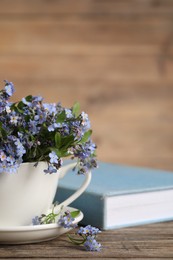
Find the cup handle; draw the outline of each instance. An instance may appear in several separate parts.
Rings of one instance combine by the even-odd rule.
[[[56,208],[60,209],[62,206],[65,207],[72,203],[75,200],[85,191],[89,184],[91,180],[91,171],[90,171],[84,175],[85,177],[85,179],[83,183],[80,188],[76,191],[68,198],[64,201],[56,206]],[[64,171],[60,173],[59,179],[60,177],[60,179],[64,177],[69,170],[73,169],[76,165],[76,163],[72,163],[72,164],[67,165],[63,167],[64,169]]]

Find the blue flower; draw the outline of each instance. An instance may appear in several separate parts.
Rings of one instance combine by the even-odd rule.
[[[100,251],[101,249],[101,244],[97,242],[96,237],[97,234],[101,232],[99,229],[90,225],[85,226],[87,227],[80,227],[80,228],[77,232],[77,234],[81,236],[81,243],[79,244],[83,244],[86,250],[89,251]],[[72,239],[72,243],[73,241],[75,242],[75,238],[74,240]],[[76,241],[80,241],[79,239]]]
[[[53,150],[50,154],[49,152],[50,162],[51,163],[58,163],[58,157],[54,151]]]
[[[95,238],[91,236],[88,236],[84,244],[85,249],[88,251],[100,251],[101,249],[101,244],[97,242]]]
[[[48,126],[48,130],[49,132],[53,132],[56,128],[56,125],[54,124],[50,124],[52,125]]]
[[[23,146],[21,142],[20,143],[20,139],[17,138],[14,143],[17,147],[18,149]]]
[[[8,163],[8,164],[13,165],[15,162],[15,158],[10,155],[10,157],[9,155],[6,159]]]
[[[57,113],[56,109],[56,105],[54,104],[52,104],[44,103],[43,106],[46,111],[50,114],[56,114]]]
[[[67,123],[62,123],[61,126],[62,127],[61,130],[61,134],[64,136],[66,136],[70,134],[70,129]]]
[[[0,151],[0,159],[1,161],[5,161],[7,157],[5,153],[2,151]]]
[[[17,115],[13,114],[14,115],[10,116],[10,122],[15,125],[17,125],[19,117]]]
[[[7,166],[6,162],[2,162],[1,164],[0,162],[0,173],[5,172],[6,172]]]
[[[72,111],[69,109],[65,109],[66,117],[68,118],[72,118],[73,116]]]
[[[49,132],[53,132],[55,129],[54,124],[53,124],[49,126],[48,125],[48,130]]]
[[[11,173],[16,173],[17,170],[19,166],[19,164],[15,163],[17,164],[9,165],[8,166],[6,169],[6,172]]]
[[[85,234],[83,235],[90,236],[94,236],[101,232],[99,229],[90,225],[85,226],[87,227],[80,227],[80,228],[77,233],[80,235]]]
[[[58,123],[54,123],[48,126],[48,130],[49,132],[53,132],[56,128],[61,128],[62,126],[62,124]]]
[[[38,121],[40,123],[38,124],[43,124],[46,120],[47,119],[46,116],[47,116],[45,112],[38,110],[36,115],[34,116],[34,120]]]
[[[38,216],[35,216],[32,220],[32,224],[35,225],[40,225],[41,224]]]
[[[22,146],[20,146],[17,150],[17,155],[20,157],[22,157],[26,152],[25,148]]]
[[[76,146],[74,149],[74,152],[75,156],[80,158],[83,159],[89,158],[94,152],[96,150],[96,146],[93,142],[89,141],[83,144],[77,145]]]
[[[12,96],[14,92],[14,86],[12,82],[5,81],[6,83],[5,88],[5,92],[6,92],[8,96]]]
[[[45,173],[49,173],[50,174],[58,172],[57,171],[57,169],[51,165],[49,165],[47,169],[44,170]]]
[[[33,104],[25,99],[27,98],[22,98],[22,102],[29,107],[33,106],[31,105]]]
[[[40,128],[37,126],[38,122],[30,119],[29,124],[29,129],[33,134],[37,134],[38,133]]]
[[[58,221],[58,223],[61,227],[68,228],[74,228],[72,227],[77,226],[73,224],[74,218],[73,219],[70,213],[71,212],[65,212],[65,215],[61,215]]]
[[[4,102],[0,102],[0,113],[2,113],[5,109],[6,103]]]
[[[33,102],[42,102],[43,101],[43,97],[39,96],[33,96]]]
[[[84,112],[81,113],[82,122],[83,130],[86,131],[89,129],[90,129],[91,126],[90,123],[88,116],[89,115]]]

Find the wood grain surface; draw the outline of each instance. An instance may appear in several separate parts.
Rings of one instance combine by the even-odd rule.
[[[5,79],[13,81],[16,87],[16,92],[13,101],[31,93],[35,95],[40,94],[49,102],[61,101],[63,105],[71,107],[76,100],[80,102],[82,109],[89,114],[94,132],[92,137],[98,146],[98,158],[103,161],[173,170],[173,116],[172,112],[173,102],[173,2],[169,0],[123,0],[119,1],[87,0],[29,0],[0,0],[0,78],[1,82]]]
[[[11,246],[7,245],[0,245],[0,258],[6,258],[19,259],[23,258],[28,259],[49,259],[53,258],[62,259],[95,259],[93,260],[102,259],[141,259],[139,260],[146,259],[173,259],[173,222],[168,222],[163,224],[156,224],[141,226],[139,227],[127,228],[109,231],[104,231],[99,235],[98,240],[102,243],[103,247],[101,252],[86,252],[83,247],[73,245],[69,241],[66,235],[62,235],[62,236],[52,241],[26,245],[15,245]],[[70,231],[72,235],[75,231]]]

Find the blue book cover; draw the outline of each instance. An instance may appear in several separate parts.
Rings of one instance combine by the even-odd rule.
[[[167,171],[136,167],[127,166],[101,162],[99,162],[99,168],[92,171],[92,180],[86,191],[75,201],[70,205],[81,210],[84,214],[84,218],[82,224],[90,224],[98,227],[102,229],[109,229],[155,222],[169,220],[173,219],[173,208],[172,204],[173,194],[173,173]],[[59,182],[59,186],[55,198],[56,201],[61,202],[71,195],[82,183],[84,180],[84,175],[78,175],[74,172],[70,172]]]

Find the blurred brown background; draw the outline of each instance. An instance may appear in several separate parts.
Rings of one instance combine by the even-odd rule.
[[[98,155],[100,160],[111,162],[173,170],[173,0],[167,0],[0,0],[0,77],[1,83],[5,79],[13,82],[16,88],[16,92],[13,100],[17,100],[22,97],[29,94],[35,95],[40,94],[49,102],[61,101],[63,106],[71,106],[77,99],[81,104],[82,110],[86,111],[90,116],[92,127],[94,131],[93,138],[98,145]]]

